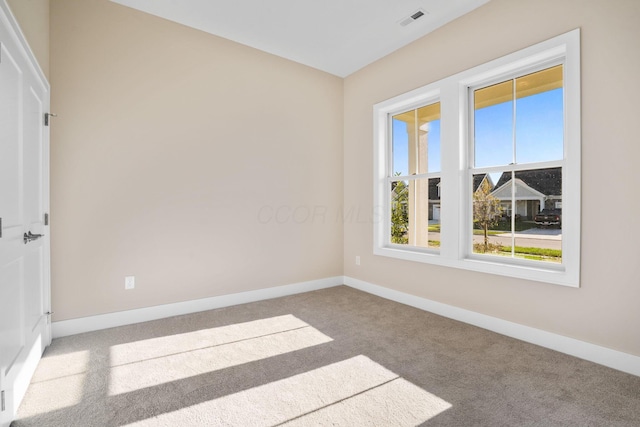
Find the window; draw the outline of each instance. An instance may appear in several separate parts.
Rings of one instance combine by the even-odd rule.
[[[390,195],[390,234],[389,243],[395,245],[406,245],[419,248],[427,248],[436,250],[439,246],[439,223],[434,218],[434,207],[437,215],[440,205],[438,187],[440,180],[440,105],[439,101],[391,116],[391,166],[388,170],[388,179]]]
[[[473,124],[470,137],[472,157],[470,161],[474,184],[472,194],[473,212],[472,253],[562,263],[562,238],[561,211],[554,208],[562,196],[562,172],[564,137],[563,65],[560,64],[514,78],[471,89]],[[482,186],[476,187],[475,182],[483,182]]]
[[[375,163],[375,205],[381,215],[374,228],[374,254],[572,286],[579,285],[580,235],[580,112],[579,29],[375,105],[374,109]]]

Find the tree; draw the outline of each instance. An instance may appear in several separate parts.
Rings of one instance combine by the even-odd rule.
[[[391,242],[398,244],[408,244],[408,238],[406,234],[408,230],[408,224],[409,220],[408,215],[408,197],[409,189],[406,182],[402,181],[392,182],[391,213]]]
[[[484,232],[484,248],[483,252],[487,252],[489,248],[488,232],[489,228],[497,225],[500,216],[502,212],[502,208],[499,200],[491,194],[491,187],[488,181],[486,179],[481,182],[479,187],[473,195],[473,222],[479,226]]]

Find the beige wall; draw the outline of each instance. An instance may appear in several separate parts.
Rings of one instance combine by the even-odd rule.
[[[8,0],[8,4],[12,12],[16,18],[36,58],[46,77],[49,78],[49,30],[50,0]]]
[[[52,301],[55,321],[232,293],[342,275],[342,223],[335,218],[343,202],[342,151],[343,81],[337,77],[103,0],[52,0],[51,5],[51,59],[52,110],[59,114],[51,129],[52,161]],[[136,275],[136,290],[124,291],[124,276]]]
[[[344,204],[371,210],[372,202],[372,105],[378,102],[578,27],[582,29],[582,286],[578,289],[372,256],[372,222],[345,224],[345,274],[386,287],[640,356],[640,308],[640,228],[637,221],[640,208],[638,169],[640,146],[637,135],[639,87],[636,83],[640,66],[637,43],[640,39],[640,3],[635,0],[604,1],[600,0],[494,0],[488,4],[345,79]],[[360,268],[353,263],[356,255],[362,256]]]
[[[640,65],[636,44],[640,37],[640,6],[635,0],[561,0],[495,0],[344,80],[102,0],[53,0],[51,4],[51,55],[52,109],[60,115],[52,128],[52,223],[53,307],[58,320],[219,295],[344,274],[401,291],[634,354],[640,355],[639,323],[640,233],[635,215],[640,209],[637,187],[640,146],[636,140],[638,86],[634,84]],[[372,200],[372,104],[567,31],[582,27],[583,192],[582,197],[582,288],[576,289],[372,256]],[[137,275],[137,289],[124,292],[124,275]],[[343,231],[338,215],[343,203],[348,213]],[[356,254],[362,257],[362,266],[353,264]]]

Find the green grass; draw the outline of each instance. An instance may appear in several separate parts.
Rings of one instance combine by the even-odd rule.
[[[515,246],[514,253],[516,257],[527,259],[536,260],[556,262],[561,262],[562,256],[562,250],[533,247],[525,247]],[[512,251],[510,246],[501,246],[497,244],[490,243],[487,253],[506,256],[511,255]],[[484,253],[484,245],[481,243],[474,243],[474,253]]]
[[[538,256],[549,257],[562,258],[562,250],[545,248],[531,247],[523,247],[515,246],[514,252],[518,254],[536,255]],[[511,253],[511,247],[507,246],[502,246],[500,251],[507,252]]]
[[[562,259],[562,249],[556,249],[540,248],[521,246],[517,246],[513,252],[517,255],[521,255],[526,259],[532,259],[538,261],[556,261],[560,262]],[[499,255],[504,255],[511,254],[511,246],[500,246],[500,250]],[[429,240],[429,247],[440,247],[440,240]],[[475,243],[474,245],[482,245],[482,243]],[[475,248],[473,252],[476,252]]]
[[[488,230],[487,234],[490,236],[492,236],[505,233],[505,231],[502,231]],[[484,235],[484,234],[483,230],[475,229],[473,231],[474,236],[475,235]]]
[[[518,256],[527,259],[553,261],[561,262],[562,254],[562,250],[545,248],[516,246],[514,252]],[[510,223],[501,223],[498,228],[493,229],[488,231],[488,235],[493,235],[502,234],[506,231],[510,231]],[[532,228],[533,223],[529,221],[518,221],[516,224],[516,231],[522,231]],[[494,248],[498,254],[504,255],[511,254],[511,246],[500,246],[500,248]],[[440,232],[440,224],[433,224],[428,227],[428,232]],[[440,241],[432,240],[428,241],[430,247],[440,247]],[[473,229],[473,235],[484,235],[483,230]],[[479,252],[475,247],[474,252]],[[500,226],[504,226],[502,230]]]

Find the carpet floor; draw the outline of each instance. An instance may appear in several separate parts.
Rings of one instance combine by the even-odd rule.
[[[42,358],[12,427],[130,426],[495,426],[640,426],[640,378],[361,292],[342,285],[334,288],[89,333],[55,339]]]

